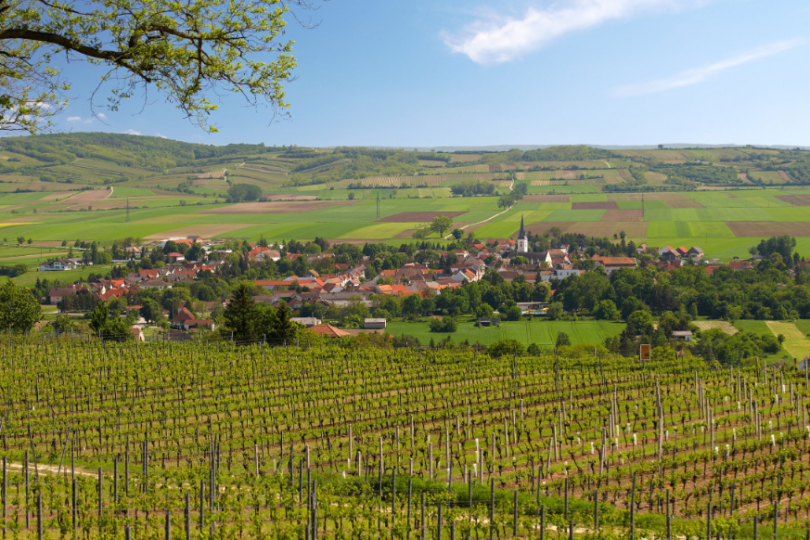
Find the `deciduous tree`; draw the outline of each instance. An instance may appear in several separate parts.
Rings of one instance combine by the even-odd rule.
[[[452,218],[443,215],[439,215],[434,217],[430,227],[430,231],[438,233],[440,237],[444,237],[444,232],[448,230],[452,227],[453,222]]]
[[[28,332],[42,317],[41,308],[37,300],[28,289],[16,286],[10,279],[0,289],[0,330],[10,329],[17,332]]]
[[[286,108],[284,87],[297,63],[292,55],[292,42],[284,37],[285,20],[291,9],[309,8],[308,0],[189,0],[184,2],[151,0],[86,0],[80,3],[63,0],[3,0],[0,4],[0,108],[2,129],[35,132],[47,127],[50,117],[65,104],[69,83],[53,65],[53,58],[58,55],[100,66],[106,70],[99,83],[111,85],[108,95],[110,108],[115,111],[125,99],[154,88],[194,122],[214,132],[208,117],[218,108],[211,98],[219,91],[238,93],[252,105],[266,104],[280,112]]]

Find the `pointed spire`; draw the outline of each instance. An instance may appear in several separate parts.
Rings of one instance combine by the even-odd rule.
[[[526,236],[524,224],[524,219],[522,214],[521,219],[521,223],[518,238],[521,239],[525,238]]]

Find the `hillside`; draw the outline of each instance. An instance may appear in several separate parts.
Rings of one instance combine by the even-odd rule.
[[[439,152],[352,148],[317,149],[240,144],[223,146],[192,144],[153,137],[100,133],[76,133],[0,139],[0,191],[61,191],[108,185],[170,189],[212,196],[226,193],[228,182],[257,184],[265,194],[295,194],[316,195],[319,190],[418,187],[450,187],[461,182],[496,182],[514,179],[530,183],[532,193],[576,186],[595,191],[672,191],[708,187],[743,187],[810,184],[810,151],[763,148],[715,148],[612,150],[581,146],[559,146],[532,150]]]

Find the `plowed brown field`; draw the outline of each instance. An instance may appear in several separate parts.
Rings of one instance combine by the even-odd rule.
[[[726,222],[726,224],[736,237],[767,237],[787,235],[797,237],[810,236],[810,222]]]
[[[576,210],[595,209],[618,210],[617,202],[611,201],[605,201],[603,202],[576,202],[572,203],[572,209]]]
[[[776,196],[776,198],[783,201],[793,205],[803,207],[810,206],[810,196],[806,195],[791,195],[789,196]]]
[[[638,221],[644,218],[644,211],[639,209],[631,209],[629,210],[607,210],[600,221],[605,222],[629,222]]]

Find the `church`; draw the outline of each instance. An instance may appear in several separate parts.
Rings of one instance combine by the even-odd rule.
[[[517,241],[516,251],[520,254],[524,254],[529,252],[529,243],[528,236],[525,229],[524,223],[523,216],[521,216],[521,223]]]

